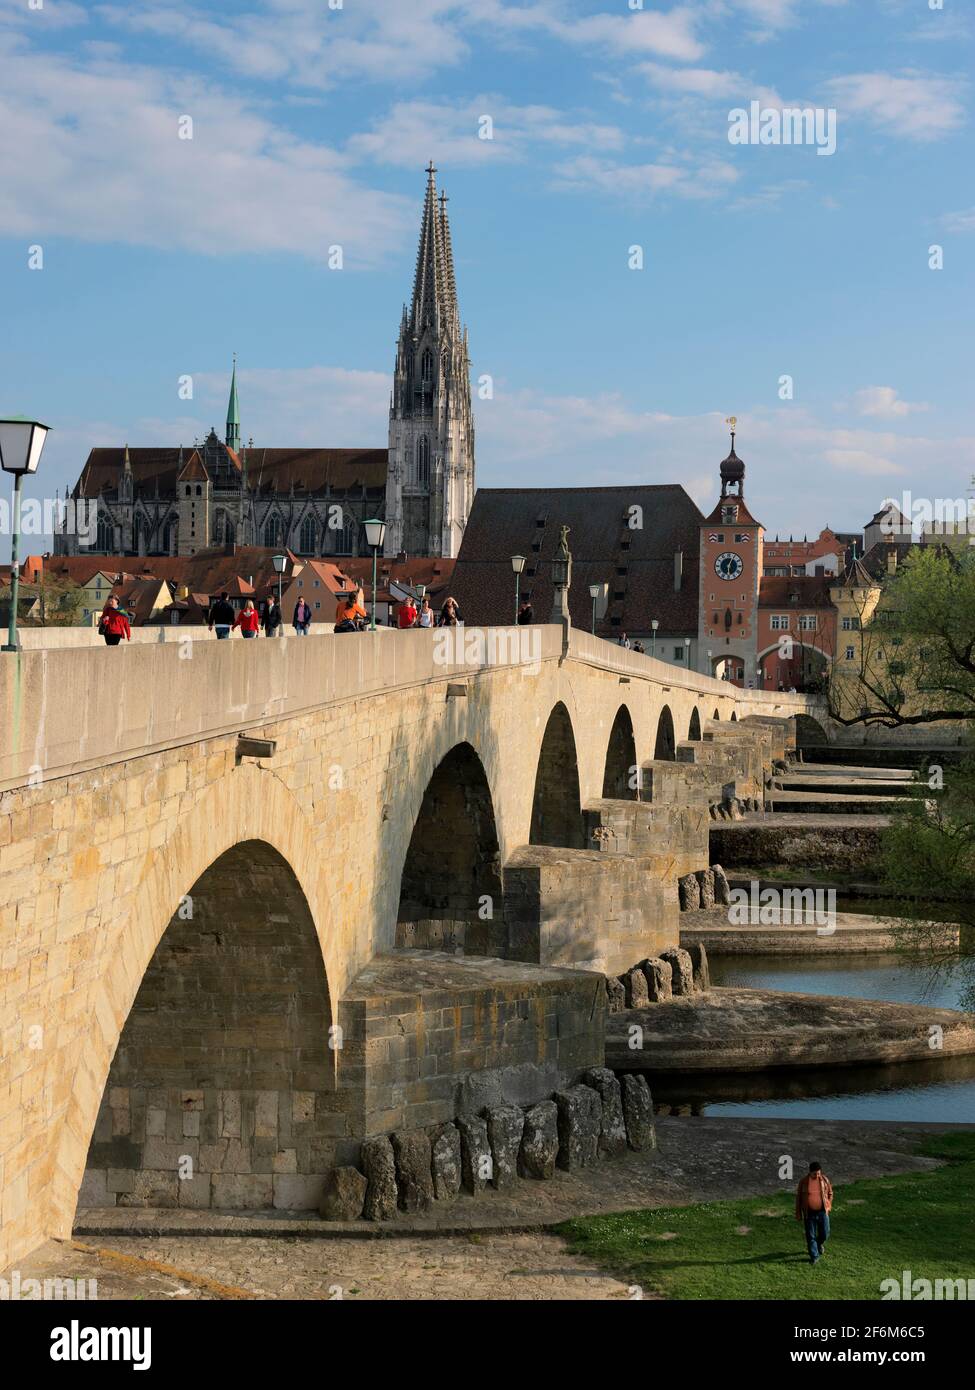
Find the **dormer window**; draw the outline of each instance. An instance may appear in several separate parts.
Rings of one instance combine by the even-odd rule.
[[[734,523],[738,517],[738,508],[737,504],[723,504],[721,508],[721,522],[726,525]]]

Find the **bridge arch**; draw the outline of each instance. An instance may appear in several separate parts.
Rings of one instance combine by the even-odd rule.
[[[687,739],[695,742],[702,740],[702,731],[700,714],[696,705],[692,710],[689,723]]]
[[[797,750],[826,746],[829,741],[828,734],[822,723],[813,716],[803,713],[795,714],[796,742]]]
[[[733,710],[730,716],[730,722],[737,722],[737,713]]]
[[[499,840],[492,794],[481,759],[469,741],[456,744],[439,762],[429,780],[413,828],[402,871],[395,944],[438,949],[459,945],[474,954],[503,954],[506,943],[503,913],[503,886]]]
[[[560,700],[552,709],[545,728],[537,763],[532,806],[530,843],[573,848],[585,848],[585,842],[581,806],[579,770],[575,737],[567,706]]]
[[[638,764],[632,717],[626,703],[620,705],[613,722],[607,746],[602,792],[603,798],[637,799],[634,770]]]
[[[654,759],[672,761],[676,760],[676,742],[673,716],[668,705],[664,705],[659,713],[655,740]]]
[[[252,765],[241,765],[212,783],[193,808],[182,816],[163,853],[151,851],[127,867],[139,889],[103,918],[105,964],[93,994],[90,1025],[83,1049],[70,1061],[68,1102],[61,1124],[50,1197],[54,1234],[69,1234],[100,1106],[121,1037],[154,956],[172,921],[210,868],[240,845],[262,844],[259,872],[271,872],[279,889],[284,873],[294,879],[291,901],[303,900],[307,908],[304,927],[315,932],[327,1001],[336,1001],[345,982],[337,932],[323,933],[323,878],[315,843],[299,804],[280,782]],[[340,1053],[327,1051],[327,1036],[322,1047],[333,1073]],[[281,867],[268,871],[272,861]]]

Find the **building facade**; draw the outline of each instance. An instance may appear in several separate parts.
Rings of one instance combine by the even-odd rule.
[[[190,556],[217,544],[286,549],[309,558],[368,555],[362,523],[373,516],[387,521],[385,553],[456,557],[475,489],[474,430],[469,377],[468,336],[460,320],[445,194],[437,194],[434,166],[429,165],[412,302],[402,313],[390,403],[388,448],[286,448],[243,445],[235,359],[223,440],[214,429],[192,446],[93,448],[70,498],[96,505],[95,545],[85,547],[68,524],[55,538],[55,555]]]

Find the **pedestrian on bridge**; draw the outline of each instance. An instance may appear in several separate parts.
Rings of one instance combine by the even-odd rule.
[[[235,611],[229,600],[228,591],[222,591],[218,599],[211,604],[207,617],[209,631],[216,631],[216,635],[219,640],[225,640],[229,638],[235,619]]]
[[[293,625],[298,636],[306,636],[312,620],[312,610],[304,598],[299,598],[293,613]]]
[[[428,595],[424,595],[418,617],[417,625],[422,628],[432,628],[435,624],[435,617],[432,608],[430,599]]]
[[[128,614],[121,608],[117,597],[113,594],[108,600],[99,621],[98,630],[103,636],[107,646],[118,646],[123,636],[127,641],[131,641],[131,634]]]
[[[335,633],[361,631],[368,615],[361,601],[361,588],[340,597],[337,607],[335,618]]]
[[[399,606],[397,613],[397,625],[399,629],[408,629],[416,626],[417,616],[417,610],[411,596],[408,595]]]
[[[282,624],[282,616],[281,609],[276,599],[272,596],[266,603],[263,619],[263,628],[267,637],[274,637],[280,635]]]
[[[463,619],[456,601],[453,597],[447,597],[442,606],[438,626],[456,626],[463,623]]]
[[[260,625],[260,616],[252,600],[247,598],[244,609],[237,614],[233,624],[234,628],[239,627],[243,638],[252,639],[257,635]]]

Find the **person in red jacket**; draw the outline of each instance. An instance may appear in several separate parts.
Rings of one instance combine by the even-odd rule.
[[[399,606],[397,614],[398,627],[401,629],[407,629],[415,626],[417,618],[417,610],[413,602],[412,598],[408,596]]]
[[[131,641],[131,633],[128,615],[120,607],[118,598],[112,594],[108,600],[101,616],[97,630],[103,635],[106,645],[111,646],[118,646],[123,636],[127,641]]]
[[[240,627],[242,635],[245,639],[255,638],[260,628],[260,615],[254,605],[253,600],[248,599],[243,610],[238,613],[233,623],[234,628]]]

